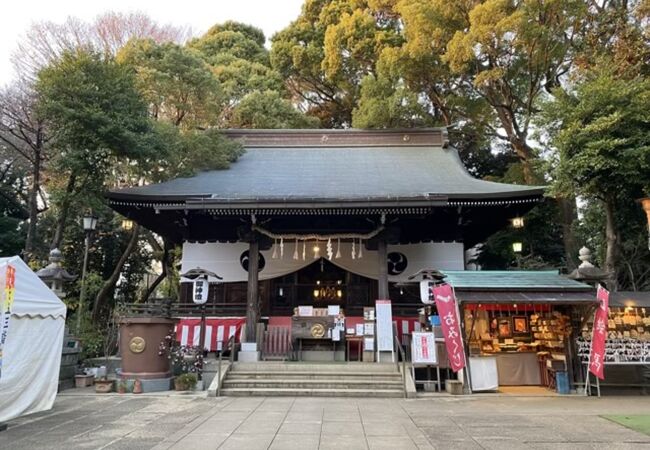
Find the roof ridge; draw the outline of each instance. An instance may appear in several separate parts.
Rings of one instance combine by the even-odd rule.
[[[340,146],[353,147],[415,147],[426,146],[446,148],[449,144],[448,134],[446,128],[421,128],[417,129],[391,129],[373,130],[351,129],[293,129],[289,130],[239,129],[222,130],[224,134],[229,138],[241,141],[245,147],[253,147],[257,148],[270,147],[335,147]]]

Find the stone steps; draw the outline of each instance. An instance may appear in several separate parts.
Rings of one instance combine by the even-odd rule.
[[[316,372],[294,371],[279,371],[267,372],[239,371],[235,370],[230,372],[228,378],[234,380],[278,379],[315,379],[327,381],[331,380],[350,381],[365,379],[371,379],[374,381],[388,381],[401,380],[401,375],[398,373],[377,373],[379,374],[364,372],[326,372],[320,373]]]
[[[243,363],[236,362],[228,372],[221,388],[221,394],[227,396],[283,396],[358,397],[404,397],[402,377],[394,364],[358,363],[313,363],[277,362]]]
[[[403,384],[400,378],[394,381],[369,381],[364,379],[358,380],[333,380],[311,379],[293,379],[289,380],[277,379],[270,380],[264,379],[243,380],[229,379],[224,380],[223,389],[238,388],[259,388],[268,389],[277,388],[314,389],[347,389],[368,388],[384,390],[385,389],[401,389]]]
[[[279,371],[294,372],[319,372],[317,373],[330,372],[383,373],[397,373],[396,365],[392,363],[364,363],[358,362],[342,363],[322,362],[324,363],[312,362],[269,362],[247,363],[235,362],[232,369],[233,371],[242,372],[251,372],[268,371],[275,372]]]
[[[278,396],[295,397],[302,396],[325,397],[367,397],[390,398],[401,398],[405,395],[402,389],[322,389],[300,388],[275,388],[229,388],[221,390],[221,394],[225,396]]]

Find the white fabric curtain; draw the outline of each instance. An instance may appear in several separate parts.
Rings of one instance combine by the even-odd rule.
[[[52,408],[57,392],[65,321],[63,317],[20,317],[12,315],[3,354],[3,365],[0,380],[0,424],[20,416],[45,410]],[[16,283],[18,287],[18,276]]]
[[[305,248],[305,257],[303,261],[303,244],[300,240],[297,245],[298,259],[293,259],[296,248],[295,241],[284,241],[284,256],[280,257],[279,243],[275,248],[276,258],[272,258],[274,248],[260,252],[264,259],[264,266],[259,275],[261,280],[276,278],[297,271],[322,257],[347,271],[373,279],[378,279],[378,263],[377,252],[362,249],[362,257],[358,258],[359,242],[355,246],[355,258],[352,257],[352,242],[340,243],[340,258],[333,257],[330,261],[327,255],[325,242],[318,242],[319,252],[314,252],[315,242],[307,242]],[[422,243],[414,244],[388,246],[389,258],[389,281],[404,281],[411,275],[422,269],[457,270],[464,270],[463,243]],[[237,282],[246,281],[248,274],[241,264],[249,247],[247,243],[184,243],[181,272],[199,267],[213,272],[222,277],[224,282]],[[337,255],[338,241],[332,241],[332,254]]]

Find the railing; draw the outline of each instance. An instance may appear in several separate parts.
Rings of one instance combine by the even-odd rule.
[[[406,353],[399,339],[394,334],[394,339],[398,353],[398,357],[396,360],[396,367],[399,372],[400,357],[401,357],[402,369],[401,373],[402,375],[402,379],[404,396],[407,397],[406,378]]]
[[[199,317],[201,314],[201,307],[190,303],[173,303],[170,298],[156,301],[151,301],[144,303],[129,303],[123,304],[124,314],[129,317],[147,317],[151,316],[174,317],[190,317],[194,316]],[[239,316],[245,313],[246,307],[246,303],[218,303],[205,305],[205,314],[209,316]]]
[[[216,396],[219,397],[221,392],[221,386],[222,382],[221,378],[222,370],[222,359],[223,349],[218,352],[217,382]],[[230,368],[234,362],[234,355],[236,350],[235,335],[231,336],[224,348],[229,349],[230,354],[229,355]]]

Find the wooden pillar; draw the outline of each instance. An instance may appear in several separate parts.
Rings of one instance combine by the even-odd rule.
[[[387,242],[383,239],[379,239],[377,243],[377,249],[379,270],[378,283],[378,299],[383,300],[389,299],[388,278],[387,255]]]
[[[257,323],[259,319],[259,279],[258,275],[259,259],[259,241],[253,237],[249,244],[248,274],[247,295],[246,330],[246,342],[252,343],[256,342],[256,333]]]

